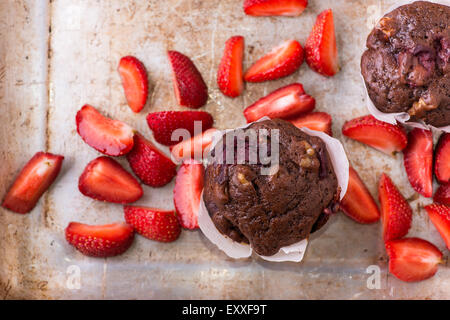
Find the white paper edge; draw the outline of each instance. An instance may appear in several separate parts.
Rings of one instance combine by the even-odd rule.
[[[206,237],[222,251],[230,257],[236,259],[251,257],[253,250],[250,245],[236,242],[220,233],[215,226],[206,208],[202,192],[198,215],[198,223],[200,229]],[[337,139],[331,137],[324,133],[304,128],[299,129],[309,135],[319,137],[325,144],[330,155],[331,161],[341,189],[340,198],[341,200],[346,193],[349,177],[349,163],[346,154],[342,145]],[[305,239],[301,241],[285,247],[280,248],[279,252],[271,256],[262,256],[255,254],[265,260],[273,262],[298,262],[302,261],[308,245],[308,240]],[[246,128],[253,123],[233,129],[224,130],[215,135],[212,142],[210,150],[213,150],[215,146],[224,134],[230,131]],[[255,122],[270,120],[270,117],[264,117]]]
[[[398,122],[402,123],[411,127],[424,129],[428,130],[428,129],[432,128],[446,132],[450,132],[450,125],[443,127],[436,128],[436,127],[426,124],[422,122],[409,122],[410,116],[407,112],[393,113],[384,113],[377,109],[370,98],[364,78],[361,76],[365,90],[366,94],[367,104],[367,108],[370,114],[374,116],[378,120],[389,123],[394,125]],[[380,18],[386,14],[390,12],[403,5],[409,4],[414,2],[417,0],[400,0],[402,1],[397,1],[394,5],[390,6],[386,11]],[[450,6],[450,0],[430,0],[427,2],[431,2],[445,5]]]

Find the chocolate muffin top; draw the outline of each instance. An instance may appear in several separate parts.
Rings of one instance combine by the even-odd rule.
[[[386,113],[409,112],[412,121],[422,120],[426,123],[438,127],[450,125],[450,29],[449,25],[450,17],[450,7],[425,1],[419,1],[402,6],[385,15],[369,35],[366,44],[368,49],[363,53],[361,61],[361,69],[368,91],[370,98],[379,110]]]
[[[308,135],[286,121],[275,119],[255,123],[241,131],[246,133],[251,129],[259,135],[264,128],[269,134],[267,146],[269,156],[273,151],[270,144],[274,138],[273,130],[277,129],[279,134],[278,165],[271,168],[277,168],[268,175],[262,173],[261,169],[271,167],[267,162],[261,163],[259,157],[255,163],[249,155],[250,142],[246,139],[244,144],[239,145],[235,140],[227,139],[228,133],[222,139],[211,153],[215,159],[210,159],[206,169],[204,190],[203,195],[206,207],[217,229],[223,234],[238,242],[250,243],[255,252],[264,256],[276,255],[280,248],[296,243],[308,237],[311,232],[318,229],[325,224],[339,197],[337,178],[324,142],[319,138]],[[217,161],[224,158],[229,151],[233,151],[229,161]],[[217,158],[216,149],[221,148],[223,156]],[[259,140],[258,146],[265,144]]]

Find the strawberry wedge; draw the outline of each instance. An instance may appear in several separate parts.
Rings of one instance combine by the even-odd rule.
[[[435,193],[433,197],[434,202],[435,202],[449,206],[450,206],[450,183],[442,185],[441,185]]]
[[[339,71],[338,56],[338,52],[336,43],[335,30],[332,10],[328,9],[319,14],[316,20],[316,22],[306,42],[305,46],[306,60],[311,69],[322,75],[329,76],[334,76]]]
[[[217,80],[218,85],[223,94],[230,97],[235,97],[240,96],[244,88],[243,69],[244,43],[244,38],[241,36],[232,36],[225,44],[224,53],[219,66]]]
[[[344,197],[340,203],[340,207],[345,214],[357,222],[363,224],[370,224],[376,222],[380,219],[380,213],[378,207],[366,186],[360,178],[357,172],[350,166],[348,188]]]
[[[342,132],[345,136],[368,145],[384,153],[391,155],[406,148],[408,140],[404,129],[399,125],[394,125],[380,121],[375,118],[371,115],[367,115],[347,121],[342,128]]]
[[[386,242],[386,249],[389,256],[389,271],[400,280],[408,282],[415,282],[425,280],[433,276],[438,271],[438,266],[442,261],[442,254],[437,247],[427,241],[417,238],[407,238],[403,239],[390,241]]]
[[[134,231],[133,227],[125,223],[116,223],[105,225],[89,225],[76,222],[71,222],[65,230],[66,239],[69,244],[73,246],[84,255],[94,257],[110,257],[119,255],[125,252],[131,245],[134,239]]]
[[[79,179],[79,189],[82,194],[97,200],[115,203],[122,203],[122,204],[135,202],[141,198],[143,194],[142,188],[138,181],[129,173],[116,161],[114,159],[103,156],[93,160],[86,167]]]
[[[437,179],[440,184],[445,184],[450,182],[450,133],[445,133],[440,136],[439,141],[436,148],[435,156],[435,160],[434,171]]]
[[[244,110],[244,115],[248,123],[253,122],[265,116],[272,118],[289,118],[297,116],[301,114],[307,113],[313,110],[315,106],[315,99],[304,92],[302,84],[296,83],[278,89],[255,102]]]
[[[133,146],[133,139],[134,133],[132,128],[123,122],[105,117],[93,107],[89,105],[85,105],[78,112],[76,116],[77,132],[86,143],[98,151],[107,155],[114,156],[120,156],[129,152]]]
[[[273,49],[267,54],[265,55],[252,65],[246,72],[244,76],[245,81],[250,82],[261,82],[271,80],[275,80],[289,75],[297,71],[304,61],[304,54],[303,49],[299,42],[295,40],[287,40]]]
[[[244,11],[247,15],[256,16],[298,16],[304,11],[308,4],[308,0],[245,0],[243,5]]]
[[[179,163],[183,160],[192,158],[201,161],[204,157],[209,151],[209,147],[213,140],[214,136],[218,131],[217,129],[211,128],[202,133],[195,136],[190,139],[181,142],[170,148],[172,156],[173,162]]]
[[[121,59],[118,67],[118,71],[120,75],[126,98],[129,106],[133,112],[138,113],[142,110],[146,103],[148,95],[148,81],[147,72],[142,62],[136,58],[132,56],[126,56]]]
[[[430,204],[432,205],[424,206],[432,222],[444,240],[448,249],[450,250],[450,207],[446,205],[436,204]]]
[[[319,131],[323,132],[331,136],[332,136],[332,132],[331,128],[332,124],[332,117],[328,113],[322,112],[314,112],[305,114],[295,118],[289,119],[285,119],[290,122],[299,128],[305,127],[312,130]]]
[[[409,204],[399,191],[390,178],[384,172],[380,179],[378,188],[380,201],[383,226],[383,235],[384,241],[395,240],[404,237],[409,231],[412,221],[412,210]]]
[[[51,185],[57,177],[61,169],[64,156],[56,155],[49,153],[39,152],[35,154],[23,168],[10,188],[3,201],[2,206],[14,212],[24,214],[30,212],[36,205],[42,195]]]
[[[204,169],[203,164],[193,159],[189,159],[184,161],[179,170],[176,178],[175,187],[173,191],[175,208],[181,225],[183,228],[192,229],[198,228],[198,212],[202,190],[204,185]]]

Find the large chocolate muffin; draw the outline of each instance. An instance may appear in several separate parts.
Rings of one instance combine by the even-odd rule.
[[[364,53],[361,60],[361,68],[366,84],[370,98],[379,110],[386,113],[409,112],[412,121],[422,120],[426,123],[438,127],[450,125],[450,24],[450,7],[443,5],[422,1],[418,1],[411,4],[402,6],[385,15],[369,35],[366,44],[368,49]]]
[[[276,173],[267,175],[261,173],[261,169],[270,166],[261,164],[258,159],[255,163],[250,161],[248,140],[243,144],[237,144],[236,140],[225,138],[231,133],[227,133],[217,145],[222,146],[223,156],[218,158],[215,152],[221,147],[216,147],[212,154],[215,159],[210,160],[206,169],[205,184],[203,195],[206,207],[217,229],[223,234],[238,242],[250,243],[257,254],[268,256],[276,254],[280,248],[296,243],[308,237],[311,232],[318,229],[326,223],[330,212],[336,207],[336,201],[339,196],[337,179],[324,142],[319,138],[308,135],[286,121],[276,119],[254,123],[242,132],[252,129],[257,133],[261,133],[261,129],[266,129],[270,136],[267,146],[269,153],[274,151],[270,148],[270,140],[274,129],[279,130],[279,161]],[[218,161],[226,158],[226,153],[234,151],[230,162]],[[226,144],[230,141],[234,141],[231,146]],[[240,162],[236,159],[245,159]]]

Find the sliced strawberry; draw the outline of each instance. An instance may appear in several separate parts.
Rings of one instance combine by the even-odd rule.
[[[223,94],[230,97],[236,97],[240,95],[244,89],[243,70],[244,42],[244,38],[241,36],[234,36],[227,40],[225,46],[224,53],[219,66],[217,78],[218,85]]]
[[[105,117],[101,114],[93,107],[89,105],[85,105],[78,112],[76,116],[77,132],[86,143],[98,151],[107,155],[114,156],[119,156],[127,153],[133,148],[133,137],[134,133],[132,128],[123,122]]]
[[[450,250],[450,207],[446,205],[438,204],[430,204],[432,205],[424,206],[432,222],[444,240],[448,249]]]
[[[298,16],[304,11],[308,4],[308,0],[245,0],[243,5],[245,13],[252,16]]]
[[[204,169],[203,164],[193,159],[189,159],[184,161],[177,174],[175,186],[173,193],[174,193],[174,204],[182,227],[190,229],[194,229],[198,228],[198,211],[200,203],[202,190],[204,185]]]
[[[320,13],[317,18],[314,26],[306,42],[305,46],[306,60],[308,64],[312,69],[320,74],[327,76],[334,76],[339,70],[337,44],[336,46],[335,30],[332,10],[328,9]]]
[[[174,145],[180,142],[182,138],[176,137],[171,138],[175,130],[180,129],[186,129],[192,137],[195,133],[195,124],[197,121],[197,130],[202,132],[211,128],[213,123],[213,119],[210,113],[202,111],[163,111],[159,112],[149,113],[147,117],[147,122],[150,129],[152,130],[155,140],[160,143],[167,146]]]
[[[441,185],[435,193],[433,199],[435,202],[449,206],[450,206],[450,183],[442,185]]]
[[[133,112],[138,113],[142,110],[146,103],[148,96],[148,81],[147,72],[142,62],[136,58],[132,56],[126,56],[121,59],[118,67],[118,71],[121,77],[122,82],[126,98],[129,106]]]
[[[384,172],[380,179],[378,188],[380,201],[383,226],[383,235],[384,241],[395,240],[404,237],[408,232],[410,228],[412,220],[412,210],[409,204],[398,190],[389,177]]]
[[[431,130],[426,130],[415,128],[408,133],[408,146],[403,150],[405,170],[412,188],[425,197],[432,197],[433,189],[432,185],[433,149],[433,139]]]
[[[248,123],[253,122],[265,116],[272,118],[289,118],[297,116],[304,113],[307,113],[313,110],[315,106],[315,99],[305,93],[302,85],[298,83],[295,83],[278,89],[255,102],[244,110],[244,115]]]
[[[440,137],[439,141],[436,148],[435,156],[435,160],[434,171],[437,179],[440,184],[445,184],[450,182],[450,133],[443,133]]]
[[[387,154],[392,154],[403,150],[407,145],[407,136],[404,129],[399,125],[394,125],[377,120],[371,115],[356,118],[345,123],[342,129],[342,133],[349,138],[359,141]]]
[[[162,242],[171,242],[176,240],[179,236],[181,232],[180,225],[174,210],[162,210],[153,208],[129,206],[124,206],[125,219],[127,223],[133,226],[136,232],[149,239]]]
[[[79,179],[79,190],[84,195],[100,201],[104,201],[116,203],[131,203],[136,201],[142,197],[143,193],[142,187],[136,179],[129,173],[116,161],[114,159],[102,156],[92,161],[87,165]]]
[[[389,271],[398,278],[403,281],[410,282],[422,281],[431,277],[437,272],[438,264],[442,262],[442,257],[443,255],[436,246],[427,241],[417,238],[407,238],[404,239],[388,241],[386,244],[386,249],[389,256]]]
[[[178,163],[185,159],[193,158],[201,161],[206,153],[209,152],[209,147],[213,140],[214,135],[219,131],[213,128],[207,130],[201,134],[195,136],[190,139],[181,142],[174,146],[170,148],[174,161]]]
[[[133,227],[125,223],[116,223],[107,225],[95,226],[75,222],[71,222],[65,230],[66,240],[80,252],[85,255],[93,257],[110,257],[122,254],[130,247],[134,239],[134,231]]]
[[[290,75],[299,69],[304,60],[304,56],[303,49],[299,42],[295,40],[288,40],[273,49],[267,54],[254,63],[246,72],[244,76],[245,81],[250,82],[260,82],[278,79]]]
[[[326,133],[332,137],[332,132],[331,128],[332,124],[332,117],[328,113],[322,112],[313,112],[308,114],[300,115],[299,117],[287,119],[290,122],[299,128],[305,127],[316,131],[320,131]]]
[[[345,214],[357,222],[364,224],[368,224],[376,222],[380,219],[380,214],[379,209],[369,191],[360,178],[357,172],[350,166],[348,188],[344,197],[340,203],[340,207]]]
[[[173,75],[173,83],[176,97],[179,104],[180,105],[192,108],[199,108],[206,104],[208,97],[208,89],[200,73],[192,61],[186,56],[176,51],[168,51],[168,57],[172,67]]]
[[[35,206],[42,195],[51,185],[57,177],[60,171],[64,157],[59,155],[55,155],[50,153],[37,152],[23,168],[10,188],[3,201],[2,206],[14,212],[23,214],[31,211]]]
[[[136,174],[143,183],[152,187],[162,187],[171,181],[176,174],[176,165],[152,143],[138,133],[135,136],[134,147],[131,152],[127,154],[127,159],[133,172]]]

